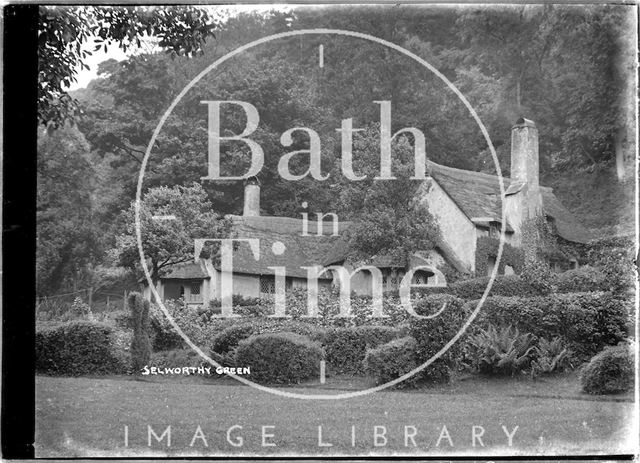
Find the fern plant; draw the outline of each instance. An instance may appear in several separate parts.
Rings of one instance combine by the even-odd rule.
[[[480,329],[479,334],[471,335],[469,339],[467,355],[471,362],[473,368],[480,373],[496,375],[514,375],[523,371],[530,363],[532,359],[531,353],[537,349],[532,345],[535,339],[531,333],[521,334],[517,328],[510,325],[506,327],[497,328],[491,323],[486,330]]]
[[[531,375],[534,377],[544,374],[550,374],[564,371],[574,366],[570,363],[571,351],[565,347],[563,342],[560,337],[556,337],[551,340],[540,338],[536,349],[538,356],[532,363]]]

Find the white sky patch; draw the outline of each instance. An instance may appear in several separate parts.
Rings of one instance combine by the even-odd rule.
[[[142,39],[142,48],[132,47],[126,53],[119,49],[117,43],[112,43],[105,52],[103,48],[94,52],[95,45],[92,40],[84,45],[83,49],[92,52],[92,55],[87,57],[83,62],[91,69],[87,70],[81,67],[75,77],[78,82],[72,82],[69,91],[86,88],[90,81],[99,77],[97,73],[99,64],[110,59],[121,61],[138,54],[156,53],[161,49],[154,44],[158,41],[153,38],[147,37]],[[266,13],[274,10],[284,12],[289,11],[293,8],[289,5],[275,4],[266,4],[264,5],[242,5],[208,6],[202,7],[208,10],[214,17],[217,16],[220,21],[236,16],[243,13]]]

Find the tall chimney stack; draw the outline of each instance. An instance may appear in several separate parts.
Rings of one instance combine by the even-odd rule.
[[[248,178],[245,182],[244,193],[244,205],[243,216],[260,216],[260,184],[256,176]]]
[[[505,193],[505,215],[514,232],[512,239],[512,244],[517,246],[529,244],[522,242],[523,225],[528,218],[532,218],[541,213],[542,209],[542,199],[539,186],[539,168],[538,131],[533,121],[522,118],[519,118],[511,129],[511,182]]]
[[[520,189],[523,196],[523,201],[522,208],[523,218],[532,217],[539,213],[542,209],[542,204],[539,186],[539,161],[538,130],[534,122],[521,117],[512,128],[511,135],[511,176],[512,185]]]
[[[511,179],[520,182],[528,184],[530,188],[538,188],[539,184],[539,163],[538,130],[533,121],[520,117],[512,128],[511,137]]]

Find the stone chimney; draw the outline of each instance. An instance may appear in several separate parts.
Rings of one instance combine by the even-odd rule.
[[[248,178],[245,182],[244,191],[244,205],[243,216],[260,216],[260,184],[256,176]]]
[[[519,182],[526,183],[531,188],[536,190],[539,186],[539,162],[538,139],[538,130],[533,121],[520,117],[512,128],[511,135],[511,179]]]
[[[539,214],[542,210],[542,201],[539,184],[539,162],[538,131],[534,122],[521,117],[516,122],[511,131],[511,170],[510,175],[511,183],[506,192],[506,199],[505,204],[507,219],[516,232],[515,240],[519,242],[522,221]]]

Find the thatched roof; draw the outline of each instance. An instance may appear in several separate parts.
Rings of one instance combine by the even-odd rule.
[[[323,236],[315,236],[316,231],[315,223],[309,222],[309,236],[302,236],[302,220],[282,217],[262,217],[231,216],[236,238],[256,238],[260,240],[260,259],[256,261],[247,243],[242,243],[234,251],[233,270],[238,273],[271,275],[275,272],[267,267],[280,266],[285,267],[287,276],[305,278],[308,272],[300,267],[323,266],[342,263],[348,258],[348,242],[341,236],[332,236],[332,227],[324,225]],[[375,256],[369,264],[380,268],[397,267],[405,267],[408,263],[388,256]],[[443,242],[439,242],[437,248],[457,270],[466,271],[464,264],[460,262],[455,253]],[[277,240],[287,247],[282,255],[274,255],[272,247]],[[339,222],[339,234],[351,226],[351,222]],[[330,279],[330,274],[324,273],[323,278]]]
[[[347,242],[340,236],[331,236],[333,229],[331,224],[325,224],[322,236],[316,236],[316,223],[309,220],[309,228],[308,233],[312,236],[302,236],[302,220],[298,219],[279,217],[264,217],[230,216],[233,222],[233,230],[236,238],[256,238],[260,240],[260,253],[259,260],[255,259],[248,243],[240,243],[234,251],[233,260],[233,269],[234,273],[273,275],[274,271],[268,267],[285,267],[287,276],[292,277],[307,278],[307,270],[300,267],[319,266],[325,266],[346,259]],[[273,246],[277,241],[285,245],[285,251],[280,255],[274,255]],[[341,232],[351,224],[348,222],[340,222],[338,231]],[[326,273],[320,278],[330,279],[331,275]]]
[[[428,168],[429,174],[445,191],[465,214],[470,219],[481,217],[490,217],[499,221],[501,217],[501,200],[498,176],[494,175],[448,167],[428,161]],[[541,186],[541,191],[544,213],[554,219],[559,236],[569,241],[580,243],[585,243],[593,238],[592,233],[581,225],[572,213],[565,208],[553,192],[552,188]],[[505,192],[515,193],[521,188],[520,184],[512,181],[507,177],[503,177]],[[512,228],[507,223],[507,229]]]
[[[183,264],[177,264],[170,267],[169,268],[167,273],[161,277],[164,279],[197,279],[210,278],[208,275],[203,263],[188,262]]]

